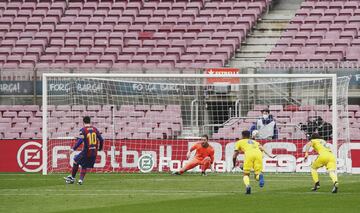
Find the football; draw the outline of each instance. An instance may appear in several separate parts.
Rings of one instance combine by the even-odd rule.
[[[258,130],[254,130],[252,133],[252,138],[255,139],[258,137],[259,133],[259,131]]]
[[[73,184],[74,182],[74,180],[67,179],[64,181],[68,184]]]

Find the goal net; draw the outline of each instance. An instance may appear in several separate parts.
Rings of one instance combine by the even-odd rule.
[[[215,160],[212,171],[221,172],[230,172],[232,167],[232,156],[236,140],[240,138],[243,130],[259,130],[255,137],[269,152],[278,155],[275,159],[264,158],[264,172],[310,172],[310,162],[316,158],[316,154],[312,151],[308,162],[303,161],[305,146],[311,133],[317,132],[326,140],[336,156],[339,172],[349,172],[351,165],[350,155],[348,151],[349,135],[347,104],[348,77],[338,78],[333,74],[305,75],[270,74],[252,75],[214,75],[132,74],[54,74],[43,74],[43,173],[68,172],[72,166],[74,156],[77,152],[70,154],[69,150],[75,143],[80,129],[83,125],[82,120],[83,116],[90,116],[93,125],[100,130],[105,141],[104,150],[99,152],[93,172],[163,172],[176,171],[187,162],[186,153],[201,135],[207,134],[211,145],[215,150]],[[239,155],[238,162],[243,161],[243,155]],[[191,171],[198,171],[198,167]]]

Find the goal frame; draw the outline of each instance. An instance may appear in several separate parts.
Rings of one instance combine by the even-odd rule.
[[[47,107],[48,99],[48,85],[47,80],[51,77],[76,77],[107,78],[115,77],[122,78],[200,78],[204,79],[209,78],[287,78],[294,79],[299,78],[314,79],[318,78],[327,79],[331,79],[332,85],[331,87],[332,91],[331,95],[332,99],[332,123],[333,129],[337,131],[337,119],[338,115],[337,106],[337,74],[269,74],[119,74],[111,73],[107,74],[89,73],[43,73],[42,78],[42,136],[42,174],[47,175],[48,164],[47,135],[48,137],[47,126],[47,120],[48,112]],[[338,138],[338,134],[333,134],[332,141],[333,145],[337,148],[338,146],[337,142]],[[339,153],[335,152],[334,155],[337,160],[338,154]]]

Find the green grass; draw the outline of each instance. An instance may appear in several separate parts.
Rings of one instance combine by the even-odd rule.
[[[327,175],[320,175],[321,187],[320,192],[310,192],[312,182],[310,174],[265,174],[266,186],[260,189],[255,181],[251,180],[253,192],[250,196],[244,194],[244,187],[242,181],[242,174],[238,174],[210,174],[206,177],[202,177],[197,174],[188,174],[181,176],[172,176],[168,174],[88,174],[83,185],[66,185],[63,180],[63,175],[56,174],[45,176],[37,174],[0,174],[0,212],[19,212],[23,213],[60,212],[95,213],[114,212],[176,212],[193,213],[202,212],[206,213],[213,212],[249,212],[253,213],[260,212],[264,213],[273,212],[311,212],[322,213],[341,212],[345,213],[360,212],[360,175],[343,175],[339,176],[340,184],[339,194],[330,194],[332,186],[330,179]]]

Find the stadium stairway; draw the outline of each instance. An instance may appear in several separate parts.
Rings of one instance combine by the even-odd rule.
[[[231,67],[256,67],[256,65],[265,61],[266,57],[270,52],[280,38],[281,34],[286,28],[290,20],[294,17],[296,10],[300,8],[302,0],[280,0],[278,1],[273,1],[273,5],[267,13],[263,15],[262,19],[258,21],[252,32],[248,36],[241,48],[237,50],[235,56],[228,65]]]

